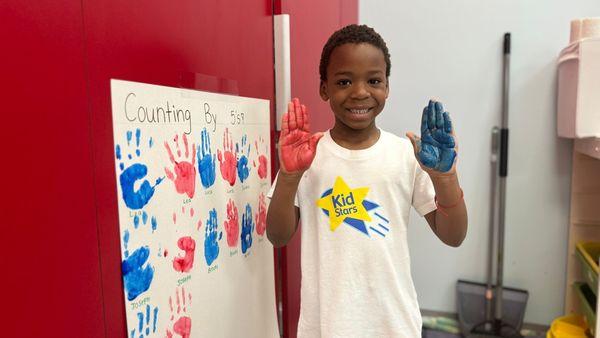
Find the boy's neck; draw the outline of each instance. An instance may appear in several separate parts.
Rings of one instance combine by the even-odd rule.
[[[331,137],[335,143],[344,148],[351,150],[360,150],[369,148],[377,142],[380,136],[381,132],[374,124],[368,128],[357,130],[351,129],[338,123],[337,122],[330,131]]]

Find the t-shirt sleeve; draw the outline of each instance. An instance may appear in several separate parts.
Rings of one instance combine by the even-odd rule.
[[[432,211],[437,209],[434,201],[435,191],[433,187],[433,184],[428,174],[422,169],[418,163],[416,163],[416,171],[415,176],[413,193],[412,200],[412,205],[421,216],[424,216]]]
[[[276,176],[276,177],[267,195],[267,198],[272,199],[272,196],[277,182],[278,176],[278,172]],[[298,198],[298,192],[296,192],[294,199],[294,205],[297,207],[299,207]]]

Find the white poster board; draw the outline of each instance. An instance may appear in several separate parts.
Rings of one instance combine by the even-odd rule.
[[[269,101],[264,100],[116,80],[111,80],[111,90],[122,264],[128,337],[278,337],[275,303],[273,248],[266,238],[266,195],[270,186],[270,146]]]

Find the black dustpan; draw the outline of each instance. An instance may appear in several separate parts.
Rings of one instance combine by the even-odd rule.
[[[486,292],[488,288],[486,284],[463,280],[459,280],[456,287],[458,304],[457,313],[461,331],[466,337],[490,337],[486,332],[502,331],[500,337],[513,337],[515,333],[519,332],[522,326],[529,294],[526,290],[503,287],[502,298],[502,319],[500,323],[496,322],[493,316],[486,318]],[[495,308],[496,303],[493,296],[490,302],[491,309]],[[494,325],[504,325],[504,327],[498,327],[494,328]],[[497,287],[492,284],[492,288]]]

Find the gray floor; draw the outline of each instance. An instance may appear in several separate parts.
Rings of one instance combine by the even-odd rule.
[[[528,323],[524,323],[522,328],[536,333],[533,335],[529,335],[525,338],[546,338],[546,333],[549,328],[549,326]],[[454,334],[423,328],[422,338],[462,338],[462,336]],[[421,310],[422,316],[444,316],[444,317],[456,319],[457,317],[455,313],[442,312],[426,310]]]
[[[461,336],[449,333],[425,329],[423,329],[422,334],[422,338],[460,338]]]
[[[462,338],[462,336],[454,334],[448,333],[432,330],[427,329],[423,329],[422,336],[422,338]],[[544,338],[546,337],[545,333],[541,333],[538,335],[525,337],[528,338]]]

